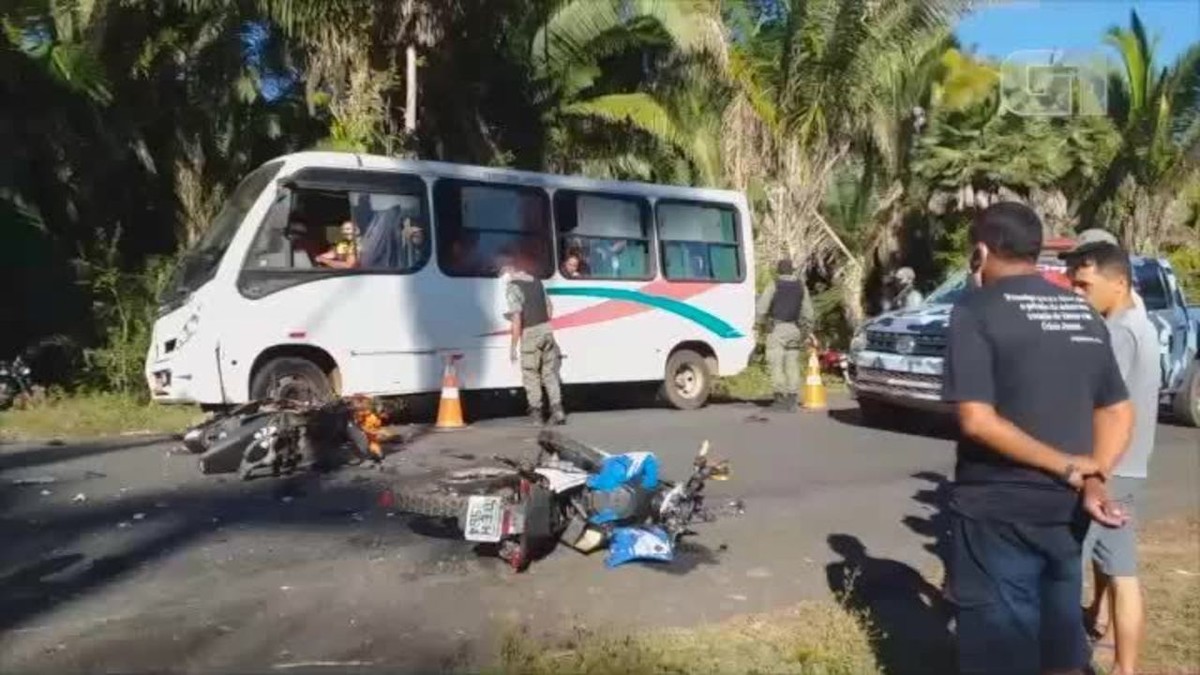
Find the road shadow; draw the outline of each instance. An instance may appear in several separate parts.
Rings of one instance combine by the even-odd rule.
[[[922,437],[953,441],[959,438],[959,432],[956,421],[953,416],[914,410],[892,416],[885,422],[867,421],[858,405],[845,408],[830,409],[828,413],[830,418],[840,423],[861,428],[886,431]]]
[[[899,561],[871,556],[866,547],[857,537],[846,534],[831,534],[827,540],[830,549],[842,559],[826,566],[827,586],[842,605],[865,621],[869,628],[872,647],[880,666],[890,675],[921,674],[935,672],[953,672],[954,662],[946,609],[940,592],[915,569]]]
[[[170,439],[170,435],[141,436],[135,441],[121,440],[85,442],[76,444],[57,442],[32,445],[27,448],[6,450],[0,454],[0,472],[30,468],[123,451],[160,444]]]
[[[182,492],[166,489],[108,501],[82,504],[52,504],[0,515],[0,570],[7,570],[0,580],[0,635],[33,622],[36,618],[103,589],[190,546],[221,539],[226,528],[261,528],[265,531],[291,530],[351,535],[375,528],[388,538],[409,537],[392,528],[375,527],[372,521],[383,514],[377,503],[379,488],[374,482],[332,481],[315,474],[288,480],[216,481]],[[10,495],[9,506],[28,506],[38,492]]]
[[[928,516],[905,516],[901,521],[913,532],[929,540],[923,547],[941,561],[943,571],[948,569],[950,529],[950,519],[948,510],[951,482],[942,474],[934,472],[917,472],[912,477],[929,483],[931,487],[919,489],[913,497],[913,500],[927,508]]]

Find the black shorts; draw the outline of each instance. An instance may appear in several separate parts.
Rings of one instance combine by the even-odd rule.
[[[960,673],[995,673],[999,675],[1040,675],[1043,671],[1076,669],[1086,667],[1091,659],[1083,627],[1081,603],[1082,589],[1081,548],[1078,532],[1070,525],[1041,525],[974,520],[955,514],[952,519],[950,586],[957,608],[957,652]]]

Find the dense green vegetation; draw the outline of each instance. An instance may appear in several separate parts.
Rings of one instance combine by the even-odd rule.
[[[1056,235],[1087,226],[1107,227],[1138,250],[1171,255],[1200,294],[1200,151],[1200,45],[1162,65],[1136,15],[1097,40],[1114,58],[1106,115],[1021,116],[1005,111],[998,66],[962,51],[952,36],[954,22],[970,3],[954,0],[163,0],[9,0],[0,11],[0,143],[8,155],[0,167],[0,280],[5,288],[0,357],[51,339],[75,360],[39,368],[44,376],[109,390],[141,392],[140,369],[158,285],[173,255],[198,237],[234,184],[249,170],[272,156],[304,148],[325,147],[602,176],[738,188],[750,194],[756,209],[756,244],[764,261],[786,252],[802,262],[819,297],[824,333],[837,340],[874,308],[882,274],[903,263],[914,267],[927,288],[962,257],[963,229],[973,211],[998,198],[1021,198],[1037,206]],[[405,70],[414,57],[419,87],[410,90]],[[1087,92],[1074,91],[1067,102],[1083,106]]]

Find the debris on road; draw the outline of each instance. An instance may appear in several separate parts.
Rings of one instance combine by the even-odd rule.
[[[743,421],[746,422],[762,423],[769,422],[771,419],[761,414],[752,414],[745,417]]]
[[[125,529],[130,527],[130,523],[127,521],[122,521],[117,524],[118,529]]]
[[[86,494],[82,493],[78,493],[73,497],[72,502],[75,503],[81,503],[87,500]]]
[[[49,490],[43,489],[40,493],[41,496],[49,496],[53,493]]]
[[[27,486],[53,484],[57,482],[57,478],[52,476],[37,476],[33,477],[17,478],[12,481],[12,485],[17,486]]]
[[[135,513],[133,516],[133,520],[138,521],[142,520],[146,517],[145,513],[138,512],[140,513]]]
[[[98,471],[92,470],[86,470],[85,473],[85,478],[91,479],[100,478],[107,478],[107,474]]]
[[[392,434],[382,426],[382,418],[375,401],[367,397],[357,396],[326,403],[315,403],[270,399],[254,401],[191,428],[184,435],[185,452],[200,454],[201,471],[206,474],[238,473],[244,481],[264,474],[276,477],[310,469],[371,462],[377,469],[384,456],[381,444],[392,439]]]

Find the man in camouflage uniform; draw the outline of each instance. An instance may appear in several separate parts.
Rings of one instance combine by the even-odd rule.
[[[771,324],[766,341],[766,355],[774,392],[773,408],[789,412],[797,410],[801,376],[799,359],[802,345],[808,341],[811,345],[812,332],[815,321],[815,312],[803,280],[796,275],[791,260],[783,259],[776,264],[776,279],[768,283],[758,300],[756,310],[757,323],[762,324],[769,319]]]
[[[923,301],[923,296],[915,287],[915,272],[909,267],[902,267],[891,276],[890,281],[892,288],[892,295],[884,302],[884,311],[890,311],[904,309],[914,309],[920,306]]]
[[[505,315],[511,322],[510,360],[515,363],[519,358],[524,388],[526,392],[530,419],[536,425],[544,424],[542,387],[549,401],[552,424],[563,425],[566,420],[562,405],[560,376],[561,354],[551,328],[552,306],[541,281],[522,269],[522,265],[507,262],[502,269],[502,277],[506,279],[506,302],[508,310]]]

